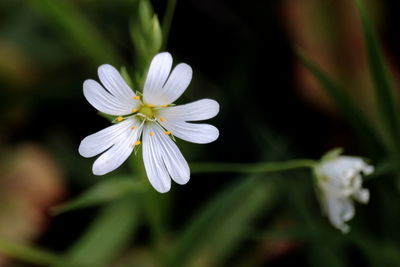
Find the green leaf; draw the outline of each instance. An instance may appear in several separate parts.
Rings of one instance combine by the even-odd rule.
[[[0,239],[0,254],[23,261],[32,264],[43,266],[48,266],[56,264],[59,266],[65,267],[70,266],[82,267],[85,266],[77,263],[78,262],[74,262],[67,260],[67,259],[56,254],[54,254],[44,250],[31,247],[11,241],[3,239]]]
[[[235,184],[223,192],[206,204],[200,212],[194,216],[178,238],[169,254],[168,266],[192,266],[200,261],[203,266],[217,266],[233,252],[248,233],[252,223],[259,215],[267,213],[275,203],[277,197],[272,183],[264,177],[252,177]]]
[[[370,122],[345,92],[345,90],[339,86],[321,69],[313,62],[299,51],[298,56],[308,70],[317,80],[334,101],[345,117],[353,127],[356,132],[362,139],[364,144],[372,151],[376,151],[381,149],[382,143],[388,147],[391,146],[388,140],[381,136],[376,129],[372,126]]]
[[[96,28],[73,3],[73,1],[59,0],[29,0],[28,2],[45,18],[49,25],[53,26],[60,33],[60,37],[64,38],[67,43],[69,43],[72,50],[78,49],[77,53],[87,57],[95,65],[99,65],[106,62],[112,64],[120,63],[121,59],[111,43],[108,42]]]
[[[88,229],[80,238],[69,250],[67,254],[68,258],[72,261],[79,262],[91,266],[96,266],[100,267],[105,266],[110,266],[111,261],[120,253],[123,248],[127,246],[129,242],[133,237],[139,223],[141,216],[139,215],[141,210],[137,203],[137,198],[133,197],[128,197],[109,204],[101,210],[100,214],[95,219]]]
[[[135,192],[138,192],[142,190],[142,184],[136,181],[131,177],[115,177],[103,181],[95,185],[79,196],[75,199],[69,202],[56,207],[52,208],[51,213],[57,214],[73,210],[80,209],[109,202],[118,199],[125,197]]]
[[[377,266],[375,267],[384,266],[397,266],[400,261],[399,246],[391,241],[389,240],[380,240],[372,238],[371,239],[371,235],[366,235],[361,232],[357,231],[354,228],[349,236],[349,241],[354,243],[361,251],[370,264],[370,266]]]
[[[391,137],[393,143],[399,145],[400,129],[400,111],[396,91],[393,86],[392,76],[389,73],[389,68],[384,56],[372,23],[369,17],[363,0],[356,0],[356,4],[360,15],[367,52],[369,67],[374,84],[375,98],[380,112],[381,118],[387,132],[387,135]]]

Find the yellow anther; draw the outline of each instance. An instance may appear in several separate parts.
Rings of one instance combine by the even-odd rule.
[[[140,96],[134,96],[133,99],[138,100],[140,100]]]
[[[164,104],[166,105],[161,105],[161,107],[168,107],[168,104]]]
[[[123,120],[123,118],[124,117],[120,116],[118,117],[117,118],[118,123],[119,122]]]
[[[162,122],[164,122],[166,120],[162,117],[161,117],[158,119]]]
[[[171,135],[171,132],[170,131],[166,131],[165,134],[167,135]]]
[[[136,110],[138,109],[134,108],[132,109],[132,113],[134,113],[138,111]]]
[[[134,145],[136,146],[141,144],[141,141],[137,140],[139,141],[136,141]]]
[[[155,106],[152,104],[147,104],[147,107],[152,108]]]
[[[150,136],[153,136],[153,132],[151,130],[149,133]]]
[[[132,130],[136,129],[136,126],[132,126],[131,128]]]

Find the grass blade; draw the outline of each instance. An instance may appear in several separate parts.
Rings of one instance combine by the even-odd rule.
[[[372,23],[367,13],[363,0],[356,0],[356,4],[360,15],[365,43],[367,52],[369,67],[374,85],[375,95],[377,104],[380,114],[382,120],[388,135],[392,138],[394,144],[399,143],[398,138],[400,135],[399,121],[400,123],[400,111],[397,99],[397,95],[393,86],[393,82],[389,73],[389,68],[384,56]]]
[[[168,1],[164,17],[162,23],[162,27],[163,41],[162,50],[165,50],[167,45],[170,29],[172,22],[175,9],[177,0],[168,0]]]
[[[81,11],[74,6],[72,1],[59,0],[55,1],[51,0],[29,0],[28,2],[46,19],[49,25],[54,25],[57,30],[61,33],[61,37],[65,38],[70,45],[72,49],[79,49],[76,52],[83,56],[85,56],[96,65],[107,63],[114,64],[121,63],[121,59],[110,43],[105,39],[82,13]]]
[[[168,266],[193,266],[196,262],[201,261],[203,266],[217,266],[236,249],[243,237],[247,234],[252,221],[256,219],[258,215],[268,213],[268,207],[272,207],[276,199],[271,181],[264,178],[266,177],[250,177],[241,182],[236,184],[220,194],[206,205],[191,221],[183,231],[169,255],[170,255]]]
[[[132,238],[139,221],[139,214],[140,210],[136,198],[130,197],[113,202],[107,205],[100,213],[93,223],[89,227],[88,229],[67,253],[68,259],[90,266],[110,266],[110,262],[114,259],[121,250]]]
[[[89,189],[76,198],[66,203],[56,207],[52,208],[52,213],[58,214],[69,211],[93,206],[108,202],[125,197],[130,194],[142,190],[142,184],[136,181],[130,177],[115,177],[110,179],[102,181]]]
[[[8,240],[0,239],[0,254],[20,260],[26,262],[37,265],[44,266],[49,266],[55,264],[60,264],[57,266],[71,266],[84,267],[82,265],[68,261],[64,258],[58,255],[42,250],[41,250],[24,245],[9,241]]]
[[[381,142],[378,140],[384,140],[384,144],[390,147],[389,141],[383,138],[367,119],[360,109],[351,101],[350,97],[345,94],[345,90],[339,86],[321,69],[313,62],[303,54],[300,51],[298,54],[299,58],[307,69],[317,80],[320,84],[335,102],[344,116],[353,127],[356,132],[363,140],[363,144],[369,147],[371,151],[375,151],[381,148]]]

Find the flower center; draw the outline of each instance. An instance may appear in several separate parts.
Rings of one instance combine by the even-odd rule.
[[[148,106],[143,106],[139,109],[139,113],[140,113],[146,117],[148,119],[154,119],[155,113],[153,109],[154,108],[152,108]]]

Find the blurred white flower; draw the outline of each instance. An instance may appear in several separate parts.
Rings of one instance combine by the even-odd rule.
[[[337,155],[335,156],[323,159],[320,164],[316,165],[315,170],[318,187],[321,192],[320,198],[321,204],[332,225],[340,230],[344,233],[347,233],[351,228],[345,223],[354,217],[355,212],[353,200],[366,204],[369,200],[369,190],[362,188],[362,174],[367,175],[371,174],[374,170],[373,166],[367,164],[362,158],[347,156],[341,156]]]
[[[173,136],[190,142],[202,144],[215,141],[219,135],[218,129],[212,125],[191,123],[190,122],[209,119],[217,115],[219,111],[219,105],[216,101],[209,99],[203,99],[188,104],[175,106],[172,103],[179,98],[189,85],[192,77],[192,70],[189,65],[182,63],[177,65],[171,72],[172,58],[169,53],[165,52],[156,55],[152,60],[143,89],[143,96],[136,95],[113,66],[107,65],[99,66],[98,75],[105,89],[97,82],[93,80],[86,80],[83,85],[84,95],[90,104],[103,113],[116,116],[115,124],[83,139],[79,148],[79,153],[85,157],[92,157],[104,153],[94,161],[93,170],[94,175],[103,175],[116,169],[125,161],[136,147],[142,144],[143,160],[149,181],[156,190],[162,193],[169,191],[171,186],[171,178],[178,184],[186,184],[190,177],[189,166],[173,140]]]

